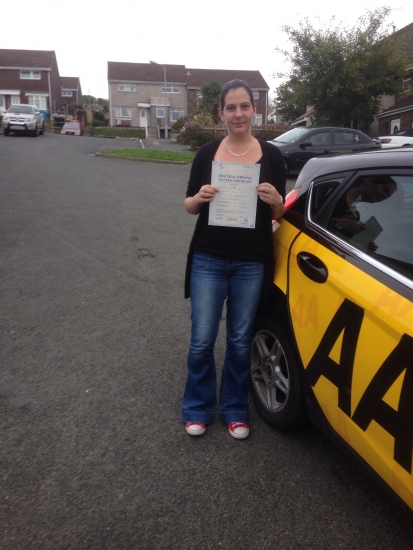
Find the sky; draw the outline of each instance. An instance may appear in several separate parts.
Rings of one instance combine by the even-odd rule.
[[[375,0],[327,2],[323,0],[294,0],[291,4],[269,0],[208,0],[204,2],[193,0],[156,0],[152,3],[141,0],[102,0],[92,5],[79,0],[72,0],[66,5],[54,0],[20,1],[17,7],[3,9],[0,49],[55,50],[60,76],[79,76],[83,94],[90,94],[96,97],[108,98],[107,61],[145,63],[152,60],[165,64],[179,64],[191,68],[247,70],[259,70],[269,86],[271,95],[281,81],[272,76],[286,69],[282,55],[274,52],[276,47],[288,48],[289,44],[282,29],[283,25],[298,27],[305,17],[315,26],[328,24],[333,16],[336,23],[342,21],[345,27],[352,27],[364,12],[386,5],[393,10],[387,22],[395,24],[396,31],[413,22],[413,4],[405,0],[390,0],[382,4]]]

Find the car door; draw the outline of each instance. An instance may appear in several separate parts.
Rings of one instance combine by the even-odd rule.
[[[303,137],[297,142],[293,157],[293,161],[290,170],[297,171],[301,170],[305,163],[310,159],[330,152],[331,146],[331,137],[332,133],[331,130],[320,129],[320,130],[311,132]]]
[[[413,509],[412,448],[413,444],[413,285],[413,171],[376,171],[357,173],[338,183],[331,192],[331,180],[317,182],[311,187],[307,211],[307,227],[295,240],[290,248],[288,290],[288,300],[293,330],[307,379],[326,419],[336,433]],[[363,203],[360,185],[367,185],[367,179],[381,176],[384,182],[394,181],[387,196],[380,201]],[[361,196],[350,206],[348,197],[359,192]],[[329,194],[325,202],[318,199],[328,187]]]

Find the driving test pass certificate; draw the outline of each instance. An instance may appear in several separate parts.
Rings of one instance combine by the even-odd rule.
[[[258,195],[257,186],[259,182],[260,164],[249,164],[243,163],[212,161],[212,167],[211,184],[219,188],[220,192],[216,193],[209,207],[209,225],[248,228],[255,228],[256,217],[257,195]]]

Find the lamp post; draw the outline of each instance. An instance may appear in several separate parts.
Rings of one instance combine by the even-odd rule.
[[[149,62],[152,64],[156,64],[162,66],[164,71],[164,89],[165,97],[164,108],[165,128],[165,139],[169,138],[168,137],[168,133],[167,116],[167,106],[166,87],[166,70],[165,65],[150,60]]]

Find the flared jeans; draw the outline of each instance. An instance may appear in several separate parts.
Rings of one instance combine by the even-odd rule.
[[[221,380],[219,404],[220,413],[224,422],[248,422],[248,378],[250,367],[251,343],[253,328],[261,294],[264,277],[264,263],[228,259],[197,251],[193,255],[190,282],[191,316],[192,323],[191,338],[187,362],[188,373],[182,407],[182,422],[198,421],[207,424],[212,421],[216,406],[216,373],[214,350],[225,300],[227,304],[226,327],[226,351]]]

